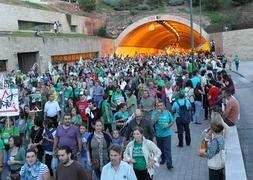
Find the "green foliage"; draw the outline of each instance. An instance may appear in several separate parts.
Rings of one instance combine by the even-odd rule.
[[[184,4],[184,0],[169,0],[169,5],[174,6],[176,6]]]
[[[199,6],[199,4],[200,0],[192,0],[192,5],[195,6]]]
[[[107,37],[106,26],[101,27],[99,30],[98,28],[97,35],[98,36],[103,37]]]
[[[232,4],[236,6],[242,5],[253,1],[251,0],[232,0]]]
[[[203,1],[202,5],[203,3],[204,8],[210,11],[219,9],[220,8],[222,4],[222,0],[203,0],[202,3]]]
[[[91,11],[96,9],[96,0],[78,0],[79,4],[81,8],[82,9],[86,11]]]
[[[231,25],[236,23],[236,19],[237,19],[236,15],[232,16],[223,16],[216,12],[212,11],[206,11],[202,13],[204,16],[208,16],[211,20],[211,24],[218,24],[227,25]]]
[[[147,4],[139,4],[137,7],[138,10],[142,10],[143,11],[147,10],[151,10],[151,7]]]

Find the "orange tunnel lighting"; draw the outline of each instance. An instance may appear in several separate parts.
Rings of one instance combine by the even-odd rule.
[[[170,20],[164,21],[154,21],[143,24],[137,27],[131,31],[120,41],[116,50],[116,55],[128,56],[132,57],[140,54],[144,55],[167,54],[173,54],[178,53],[183,54],[187,53],[191,50],[190,41],[190,27],[184,24],[174,21]],[[199,51],[201,45],[203,51],[209,51],[209,45],[208,41],[196,31],[194,31],[194,39],[195,51]]]

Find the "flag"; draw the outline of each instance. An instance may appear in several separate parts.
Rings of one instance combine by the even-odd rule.
[[[48,62],[48,70],[50,74],[52,73],[53,69],[52,63],[50,62]]]
[[[83,65],[84,60],[83,59],[81,55],[78,63],[80,66],[84,66]]]

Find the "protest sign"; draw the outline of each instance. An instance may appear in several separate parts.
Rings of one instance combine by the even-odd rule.
[[[0,89],[0,116],[18,116],[19,114],[19,108],[18,93],[18,89],[9,89],[5,88],[7,89]]]
[[[30,103],[31,111],[41,111],[42,109],[42,102],[41,95],[40,93],[36,93],[34,94],[30,94],[30,99],[31,97]]]

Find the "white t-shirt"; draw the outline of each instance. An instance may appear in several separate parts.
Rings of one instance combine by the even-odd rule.
[[[47,101],[45,105],[44,112],[46,112],[46,114],[48,117],[52,117],[56,116],[59,111],[61,110],[57,101],[54,101],[50,102],[52,101]]]

